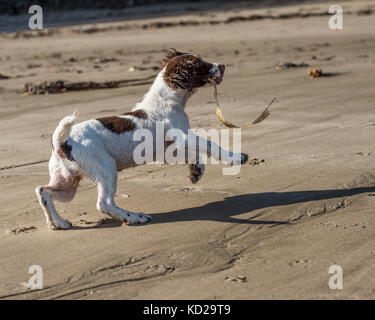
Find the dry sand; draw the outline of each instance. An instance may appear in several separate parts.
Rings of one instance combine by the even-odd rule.
[[[22,34],[1,34],[0,73],[13,78],[0,80],[0,268],[0,296],[14,299],[264,299],[320,299],[375,298],[375,231],[374,216],[375,194],[374,100],[375,72],[375,41],[374,6],[369,14],[357,15],[358,10],[371,8],[371,1],[341,2],[344,10],[344,29],[333,31],[328,28],[328,16],[250,21],[145,29],[118,26],[150,24],[150,20],[101,24],[85,33],[91,26],[69,27],[56,30],[44,37],[26,37]],[[255,118],[272,97],[279,97],[269,118],[252,129],[242,132],[242,151],[249,154],[250,159],[265,159],[259,165],[245,164],[237,176],[222,176],[222,165],[208,165],[203,180],[196,185],[188,184],[186,166],[139,166],[120,173],[116,201],[123,208],[148,213],[153,217],[152,223],[135,227],[108,220],[95,209],[96,189],[92,183],[84,182],[72,203],[56,205],[62,216],[72,221],[74,228],[67,231],[50,231],[45,225],[44,217],[33,188],[48,181],[47,161],[51,153],[50,136],[60,119],[78,108],[81,120],[128,112],[148,89],[149,84],[122,88],[47,95],[23,95],[19,93],[26,82],[62,80],[77,81],[99,81],[145,77],[154,74],[152,70],[129,72],[130,66],[156,66],[163,56],[163,50],[170,47],[199,54],[207,60],[225,63],[227,67],[224,81],[219,87],[219,97],[227,119],[240,124]],[[214,113],[213,89],[201,89],[189,102],[187,109],[193,127],[222,128]],[[326,12],[327,4],[253,10],[237,10],[198,16],[201,21],[253,14],[276,15],[287,12]],[[35,264],[43,267],[44,290],[31,291],[19,284],[29,279],[28,267]],[[339,264],[344,271],[343,290],[330,290],[328,267]],[[310,67],[276,70],[276,62],[308,63]],[[306,73],[313,68],[320,68],[331,76],[310,79]],[[172,22],[190,20],[190,15],[155,20]],[[104,57],[115,58],[107,62],[96,62]]]

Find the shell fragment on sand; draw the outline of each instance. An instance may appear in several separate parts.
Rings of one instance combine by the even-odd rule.
[[[308,70],[308,75],[312,78],[316,78],[322,76],[323,74],[322,70],[320,69],[314,69],[309,71]]]

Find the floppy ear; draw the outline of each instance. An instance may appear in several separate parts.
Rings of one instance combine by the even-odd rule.
[[[187,53],[184,53],[180,52],[173,48],[170,48],[170,49],[166,51],[166,56],[164,57],[160,66],[160,70],[162,70],[166,65],[169,61],[171,59],[177,56],[183,55]]]

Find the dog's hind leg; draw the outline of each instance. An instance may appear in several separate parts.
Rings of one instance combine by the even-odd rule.
[[[35,190],[40,204],[45,214],[47,226],[53,229],[69,229],[72,225],[69,221],[60,217],[55,208],[53,200],[64,202],[67,202],[72,200],[77,190],[78,184],[80,178],[74,177],[68,180],[63,178],[58,174],[50,178],[52,179],[49,184],[45,186],[38,186]]]
[[[98,170],[95,174],[95,179],[97,183],[98,191],[97,209],[102,212],[107,214],[112,217],[127,223],[132,224],[144,223],[150,221],[151,217],[145,214],[141,213],[137,213],[128,211],[117,206],[114,201],[114,195],[116,191],[117,183],[117,174],[116,165],[114,159],[107,158],[103,164],[96,166],[97,170]]]

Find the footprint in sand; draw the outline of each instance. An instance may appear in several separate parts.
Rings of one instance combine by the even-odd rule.
[[[254,166],[258,166],[262,164],[265,164],[266,162],[266,160],[265,159],[261,159],[253,158],[255,159],[251,159],[249,162],[249,165]]]
[[[232,282],[239,282],[244,283],[242,282],[247,282],[247,277],[245,276],[238,276],[234,277],[225,277],[225,281]]]
[[[96,225],[94,226],[98,228],[105,227],[112,227],[119,226],[123,224],[121,221],[111,218],[103,218],[98,221],[87,221],[87,220],[83,218],[77,223],[80,225]]]
[[[35,231],[38,229],[34,226],[29,226],[31,227],[18,227],[12,230],[7,230],[7,233],[10,234],[14,234],[16,235],[20,233],[28,233],[34,231]]]
[[[309,260],[297,259],[299,260],[294,261],[290,263],[288,263],[292,266],[305,266],[308,262],[309,264]]]

